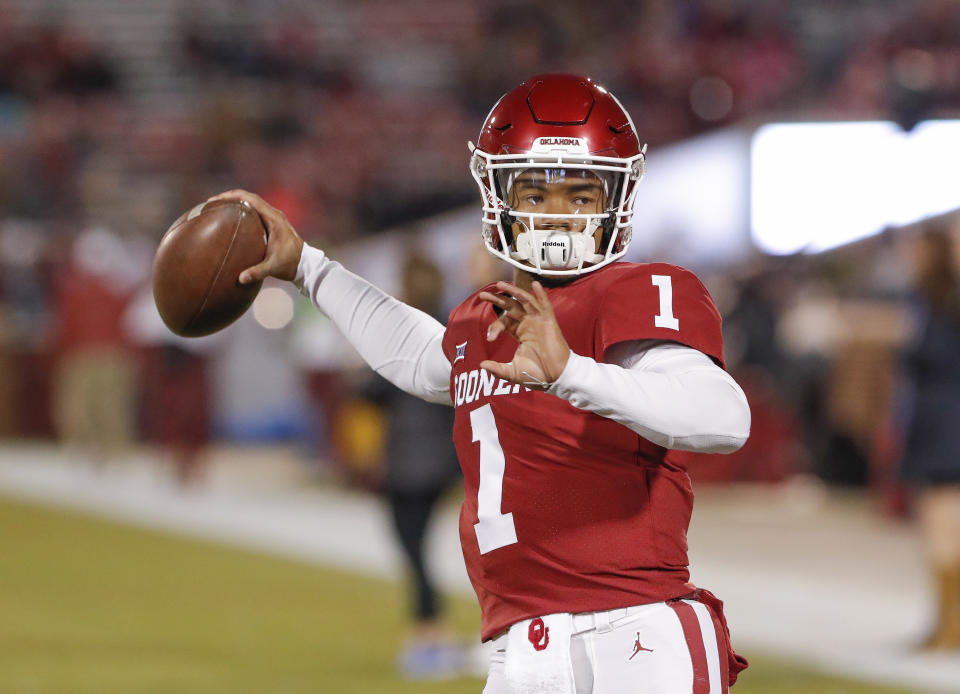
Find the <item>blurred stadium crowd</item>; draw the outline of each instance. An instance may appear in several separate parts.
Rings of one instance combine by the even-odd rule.
[[[0,84],[4,169],[0,197],[7,214],[47,221],[95,216],[111,204],[106,177],[139,196],[162,195],[163,213],[183,208],[218,185],[239,184],[271,196],[314,236],[338,241],[472,200],[473,190],[465,176],[450,175],[463,169],[465,147],[492,103],[519,75],[568,70],[596,74],[619,95],[651,148],[746,119],[770,119],[784,114],[805,119],[892,119],[907,123],[960,108],[960,60],[956,48],[960,11],[950,0],[852,2],[616,1],[602,3],[511,1],[481,3],[459,0],[398,3],[383,0],[262,3],[240,0],[140,3],[113,13],[111,37],[54,4],[6,0],[0,7]],[[113,0],[87,0],[72,6],[115,10]],[[130,61],[135,44],[150,60],[147,66]],[[160,181],[163,193],[137,188],[133,183]]]
[[[891,119],[908,128],[923,118],[956,116],[960,109],[960,4],[952,0],[894,1],[615,0],[598,4],[564,1],[381,0],[267,3],[243,0],[126,3],[109,0],[64,3],[0,0],[0,435],[79,438],[98,428],[109,441],[168,440],[190,452],[210,437],[211,398],[205,389],[209,359],[171,344],[134,344],[124,317],[137,290],[148,284],[153,247],[171,219],[214,192],[235,186],[255,190],[284,210],[307,239],[324,246],[344,245],[449,209],[475,204],[476,191],[466,172],[467,145],[495,98],[521,78],[544,70],[592,73],[622,99],[652,150],[721,127],[779,119]],[[704,477],[776,480],[803,471],[839,482],[866,483],[871,460],[890,459],[883,433],[893,383],[906,281],[890,266],[903,267],[911,235],[888,235],[820,257],[756,258],[717,276],[712,287],[726,316],[729,348],[754,405],[754,435],[744,453],[705,468]],[[318,402],[338,390],[324,373],[307,379]],[[857,320],[857,334],[840,343],[828,326]],[[100,390],[113,402],[92,420],[89,394]],[[178,423],[150,412],[179,413]]]

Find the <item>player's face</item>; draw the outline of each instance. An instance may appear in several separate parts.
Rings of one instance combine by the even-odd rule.
[[[536,213],[556,215],[587,214],[600,214],[605,211],[607,196],[603,182],[592,172],[561,169],[529,169],[519,174],[510,189],[508,202],[512,210],[521,213]],[[535,226],[540,229],[575,232],[582,231],[587,223],[585,219],[576,217],[560,218],[535,218]],[[598,243],[602,232],[599,228],[595,236]]]

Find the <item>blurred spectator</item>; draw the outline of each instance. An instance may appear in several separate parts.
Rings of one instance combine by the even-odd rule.
[[[93,229],[81,233],[73,243],[69,264],[59,274],[55,302],[55,337],[56,369],[54,387],[55,425],[61,442],[79,449],[78,453],[99,465],[126,452],[134,438],[137,389],[135,368],[121,322],[133,286],[121,270],[129,264],[121,242],[115,234],[104,229]]]
[[[184,488],[200,483],[204,474],[204,453],[211,436],[211,404],[208,354],[221,338],[217,336],[187,339],[173,335],[163,323],[155,306],[151,284],[141,288],[131,301],[123,318],[125,333],[138,350],[140,366],[140,416],[141,434],[145,440],[156,445],[169,464],[179,485]]]
[[[172,342],[156,346],[148,351],[143,376],[143,434],[148,440],[156,442],[169,457],[180,486],[187,487],[200,481],[203,474],[203,452],[210,439],[210,390],[207,359],[204,355]]]
[[[468,127],[517,76],[546,71],[591,72],[622,94],[644,139],[654,148],[715,128],[784,111],[848,118],[894,118],[908,128],[920,118],[955,114],[960,107],[960,64],[954,46],[960,6],[951,0],[928,0],[909,6],[894,3],[750,2],[703,0],[634,2],[623,0],[588,7],[571,1],[505,0],[481,5],[465,0],[451,0],[422,13],[404,12],[381,0],[323,3],[247,3],[243,14],[230,14],[222,3],[173,4],[167,10],[174,37],[142,37],[119,16],[109,50],[74,19],[57,24],[38,11],[0,12],[0,154],[19,175],[0,174],[0,202],[40,219],[76,211],[83,203],[81,175],[93,157],[122,145],[127,157],[119,173],[125,177],[162,176],[172,190],[205,192],[235,185],[263,191],[309,222],[301,225],[314,240],[341,241],[461,205],[475,194],[469,178],[449,174],[466,163],[464,142],[477,134]],[[100,9],[90,2],[85,20],[92,26]],[[13,142],[4,144],[5,129],[12,128]]]
[[[34,100],[58,93],[81,97],[98,93],[115,91],[119,85],[119,77],[111,61],[99,48],[87,41],[79,34],[57,25],[40,25],[30,32],[14,32],[0,47],[0,93],[8,91]]]
[[[412,630],[407,644],[397,660],[404,675],[413,678],[430,678],[456,675],[462,664],[462,655],[444,618],[442,606],[433,580],[425,563],[424,544],[429,522],[439,501],[461,476],[450,433],[453,426],[454,413],[451,407],[431,404],[403,392],[379,378],[368,390],[366,395],[386,410],[387,429],[381,487],[390,507],[395,532],[403,552],[413,583],[411,606]],[[403,261],[401,297],[403,301],[442,320],[440,303],[443,295],[443,278],[439,268],[425,257],[411,251]]]
[[[912,343],[904,355],[903,368],[909,400],[902,465],[902,477],[916,489],[916,507],[921,529],[931,565],[937,600],[937,622],[921,647],[932,650],[960,649],[960,456],[960,426],[956,423],[960,408],[960,283],[958,279],[952,238],[947,230],[934,229],[917,240],[915,261],[916,305],[916,332]]]

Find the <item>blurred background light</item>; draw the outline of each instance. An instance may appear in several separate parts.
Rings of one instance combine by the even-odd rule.
[[[634,231],[628,256],[633,262],[666,257],[673,262],[700,267],[718,267],[741,260],[752,251],[747,230],[749,206],[749,129],[731,128],[693,138],[677,144],[651,150],[648,154],[648,174],[640,185],[635,202]]]
[[[733,91],[726,81],[718,77],[701,77],[695,81],[690,90],[690,102],[693,112],[702,119],[706,121],[719,121],[729,115],[733,107]]]
[[[890,121],[835,123],[782,123],[760,126],[752,140],[750,174],[750,207],[752,238],[759,248],[770,254],[819,252],[876,234],[888,227],[908,224],[960,207],[957,163],[960,159],[960,120],[924,121],[908,132]]]
[[[294,302],[290,295],[280,287],[265,287],[259,293],[253,303],[252,310],[255,319],[260,325],[269,330],[278,330],[287,326],[294,317]]]
[[[916,48],[906,48],[899,51],[893,59],[893,77],[903,86],[917,91],[929,89],[935,84],[937,67],[935,57],[928,51]]]

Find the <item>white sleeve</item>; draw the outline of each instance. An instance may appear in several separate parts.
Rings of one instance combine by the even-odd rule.
[[[712,453],[730,453],[740,448],[748,438],[750,426],[750,409],[743,391],[730,375],[703,353],[678,343],[651,341],[635,341],[614,346],[607,354],[612,363],[602,363],[572,352],[564,371],[547,391],[567,400],[576,407],[613,419],[654,443],[667,448]]]
[[[430,402],[452,404],[449,393],[450,365],[442,350],[442,340],[445,330],[442,324],[429,315],[398,300],[326,257],[322,251],[304,244],[294,283],[336,326],[370,366],[379,374],[403,390]]]

